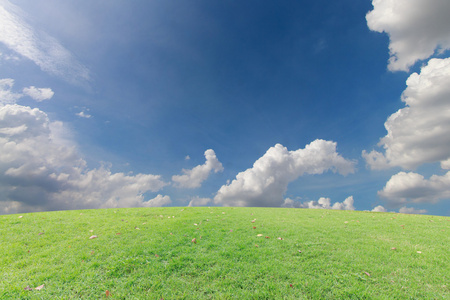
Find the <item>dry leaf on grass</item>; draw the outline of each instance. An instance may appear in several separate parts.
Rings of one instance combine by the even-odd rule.
[[[269,236],[265,236],[266,240],[267,239],[271,238]]]
[[[193,243],[196,243],[197,242],[196,238],[194,238],[190,241]]]
[[[396,250],[396,248],[394,247],[392,248],[390,249],[392,250]]]
[[[19,218],[23,218],[23,216],[19,216],[18,218],[21,219]]]
[[[40,235],[44,234],[44,232],[43,232],[39,233],[37,234]]]
[[[25,290],[32,291],[33,290],[28,284],[28,286],[23,289]]]
[[[370,277],[371,276],[368,272],[364,272],[366,275]]]
[[[256,236],[260,237],[264,235],[263,234],[259,234]]]
[[[105,293],[106,297],[109,297],[110,295],[110,293],[107,289]]]
[[[44,284],[43,284],[39,286],[35,288],[35,289],[39,291],[40,290],[44,288]]]
[[[94,235],[89,238],[90,239],[94,239],[98,237],[99,236]]]

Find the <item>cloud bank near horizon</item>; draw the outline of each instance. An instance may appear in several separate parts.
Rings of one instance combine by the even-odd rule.
[[[237,174],[236,178],[230,183],[221,187],[214,198],[214,203],[226,206],[255,206],[280,207],[283,203],[283,196],[287,189],[288,184],[305,174],[321,174],[329,170],[344,175],[354,172],[356,162],[345,159],[336,152],[336,143],[318,139],[309,144],[303,149],[299,149],[295,151],[289,151],[282,144],[277,144],[269,149],[266,153],[253,164],[253,167]]]
[[[14,81],[10,79],[1,79],[0,85],[0,213],[7,213],[52,210],[120,207],[159,206],[172,203],[170,197],[158,194],[155,198],[148,200],[144,199],[144,193],[159,191],[168,184],[162,180],[160,175],[143,174],[129,175],[122,173],[113,173],[107,168],[89,169],[85,161],[79,154],[74,141],[67,141],[67,137],[60,139],[60,133],[69,131],[62,122],[51,122],[47,114],[37,108],[32,108],[16,104],[12,104],[24,95],[11,91]],[[37,98],[41,99],[53,94],[44,89],[44,96],[39,92]],[[43,89],[32,89],[33,91],[42,91]]]

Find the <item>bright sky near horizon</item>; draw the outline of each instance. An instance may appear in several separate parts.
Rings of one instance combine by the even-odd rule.
[[[258,206],[347,209],[450,215],[450,11],[450,0],[298,1],[216,1],[202,0],[184,1],[148,0],[120,1],[0,0],[0,214],[55,210],[124,207],[185,206]]]

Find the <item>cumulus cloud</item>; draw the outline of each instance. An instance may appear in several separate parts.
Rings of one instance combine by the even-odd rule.
[[[147,207],[159,207],[171,204],[172,202],[170,197],[166,195],[164,196],[160,194],[159,194],[154,198],[149,200],[142,203],[142,206]]]
[[[422,175],[412,172],[400,172],[392,176],[383,189],[377,193],[384,198],[393,206],[399,206],[408,203],[435,203],[442,199],[450,199],[450,171],[443,176],[433,175],[427,180]]]
[[[387,135],[381,139],[379,145],[385,149],[385,154],[374,150],[369,153],[363,151],[363,156],[369,166],[373,169],[381,169],[389,167],[398,166],[408,169],[412,169],[422,164],[442,161],[445,167],[450,157],[450,135],[448,130],[450,126],[450,84],[450,58],[445,59],[432,59],[421,70],[420,74],[414,73],[407,79],[407,87],[402,95],[402,100],[406,106],[389,117],[385,124]]]
[[[63,47],[57,40],[46,33],[32,28],[25,20],[23,11],[17,6],[12,4],[6,0],[0,0],[0,42],[4,44],[10,49],[34,62],[44,71],[48,73],[62,78],[69,82],[77,84],[83,83],[89,79],[89,73],[86,67],[79,63],[68,50]]]
[[[345,175],[354,171],[355,162],[351,161],[345,159],[336,152],[336,142],[321,140],[315,140],[303,149],[299,149],[295,151],[289,151],[282,144],[277,144],[269,149],[265,154],[254,163],[253,167],[239,173],[232,182],[222,186],[214,198],[214,203],[226,206],[267,206],[278,207],[283,204],[283,196],[287,189],[288,184],[305,174],[321,174],[328,170]]]
[[[204,206],[210,203],[213,200],[210,198],[201,198],[197,196],[196,196],[192,198],[188,205],[188,207],[199,206]]]
[[[383,206],[379,205],[380,206],[376,206],[373,210],[372,208],[372,212],[387,212],[387,211]]]
[[[25,95],[29,96],[33,99],[39,102],[53,98],[54,92],[49,88],[37,88],[33,86],[28,87],[23,89],[23,93],[16,93],[12,91],[14,84],[14,80],[10,78],[6,78],[4,79],[0,79],[0,106],[8,104],[14,104],[21,98]]]
[[[23,96],[19,93],[15,93],[11,90],[14,84],[14,80],[10,78],[6,78],[4,79],[0,79],[0,105],[12,104],[17,103],[15,102]]]
[[[23,91],[24,94],[29,96],[33,99],[39,102],[50,99],[53,97],[54,93],[50,88],[37,88],[33,86],[28,87],[30,88],[24,88]]]
[[[399,213],[410,214],[423,214],[427,213],[427,210],[423,209],[418,209],[405,207],[401,207],[399,210]]]
[[[335,202],[332,206],[330,198],[321,197],[318,201],[311,201],[303,202],[295,201],[289,198],[286,198],[282,206],[283,207],[309,208],[312,209],[323,209],[346,210],[355,210],[353,196],[349,196],[342,202]]]
[[[201,186],[202,182],[206,180],[209,176],[212,171],[216,172],[215,173],[223,171],[223,166],[217,158],[215,152],[211,149],[207,149],[204,154],[206,161],[203,165],[199,165],[190,170],[186,169],[182,169],[183,175],[176,175],[172,176],[172,181],[174,181],[177,187],[186,188],[197,188]]]
[[[435,53],[435,50],[442,51],[450,48],[450,17],[450,1],[446,0],[373,0],[372,2],[374,9],[367,14],[366,18],[368,26],[371,30],[379,32],[385,32],[389,35],[390,41],[389,48],[390,52],[390,56],[388,68],[392,71],[402,70],[407,72],[409,67],[419,60],[427,59]]]
[[[77,116],[83,118],[87,118],[87,119],[92,117],[93,116],[89,114],[84,112],[85,111],[80,111],[82,112],[76,113]]]
[[[170,197],[159,195],[148,202],[144,197],[144,193],[158,191],[167,185],[159,175],[144,174],[128,175],[121,173],[112,173],[108,168],[88,169],[85,161],[79,156],[76,148],[68,145],[67,141],[58,139],[59,133],[64,132],[61,121],[53,124],[45,113],[39,109],[15,105],[6,105],[0,108],[0,213],[69,209],[147,206],[157,206],[170,203]]]

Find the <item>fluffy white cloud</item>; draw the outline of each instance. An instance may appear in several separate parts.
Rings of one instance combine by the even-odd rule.
[[[387,212],[387,211],[383,206],[379,205],[380,206],[376,206],[373,210],[372,208],[372,212]]]
[[[61,128],[61,123],[52,124],[46,114],[41,110],[17,105],[6,105],[0,108],[0,213],[48,210],[93,208],[144,206],[156,206],[170,203],[170,198],[160,195],[149,201],[145,201],[144,193],[158,191],[168,184],[162,181],[159,175],[144,174],[128,175],[121,173],[112,173],[108,168],[88,169],[85,161],[79,156],[75,147],[70,147],[67,141],[58,139],[59,133],[64,132]],[[57,129],[56,133],[51,130]]]
[[[9,78],[4,78],[6,79],[0,79],[0,105],[12,104],[16,103],[17,100],[22,97],[22,94],[12,92],[11,90],[14,84],[14,80]]]
[[[441,161],[441,165],[440,163],[442,169],[447,170],[449,170],[450,168],[450,159],[448,159],[444,161]]]
[[[423,214],[427,213],[427,210],[423,209],[418,209],[405,207],[401,207],[399,210],[399,213],[410,214]]]
[[[429,58],[437,50],[442,51],[446,49],[450,49],[450,10],[450,1],[446,0],[373,0],[372,2],[374,9],[367,14],[366,18],[368,26],[371,30],[379,32],[386,32],[390,38],[389,48],[391,57],[390,56],[388,68],[393,71],[400,70],[406,71],[417,61]]]
[[[77,116],[83,118],[87,118],[87,119],[92,117],[93,116],[89,114],[84,112],[85,111],[80,111],[82,112],[76,113]]]
[[[53,97],[54,93],[50,88],[37,88],[33,86],[28,87],[30,88],[24,88],[23,91],[24,94],[29,96],[33,99],[39,102],[50,99]]]
[[[25,95],[27,95],[39,102],[53,98],[54,92],[49,88],[37,88],[33,86],[23,89],[23,93],[14,93],[12,90],[14,84],[14,80],[9,78],[0,79],[0,106],[8,104],[15,104],[19,99]]]
[[[450,58],[445,59],[432,59],[421,70],[421,74],[413,73],[407,80],[407,87],[402,95],[402,100],[406,106],[389,117],[385,124],[387,135],[381,139],[379,145],[384,147],[385,155],[375,150],[369,153],[363,151],[363,155],[371,169],[380,169],[395,166],[400,166],[407,169],[412,169],[424,163],[443,161],[445,166],[450,158],[450,84]]]
[[[199,165],[189,170],[183,169],[182,171],[184,175],[173,175],[171,180],[175,182],[177,187],[188,188],[197,188],[201,186],[202,182],[206,180],[211,172],[214,171],[215,173],[223,171],[223,166],[217,158],[215,152],[211,149],[207,149],[204,154],[207,161],[203,165]]]
[[[24,14],[20,8],[6,0],[0,0],[0,42],[4,44],[10,49],[36,63],[42,70],[56,76],[61,77],[70,82],[79,84],[84,82],[89,79],[88,70],[75,59],[70,52],[66,49],[55,39],[44,32],[33,29],[23,18]]]
[[[321,174],[328,170],[345,175],[354,171],[354,162],[345,159],[336,152],[336,142],[321,140],[315,140],[303,149],[299,149],[295,151],[289,151],[279,143],[272,147],[260,158],[254,163],[253,167],[239,173],[231,183],[222,186],[215,197],[213,202],[227,206],[267,206],[278,207],[283,204],[283,196],[287,189],[288,184],[304,174]]]
[[[450,171],[442,176],[435,175],[431,176],[429,180],[425,179],[422,175],[412,172],[400,172],[397,174],[392,176],[383,189],[384,190],[378,192],[379,195],[387,200],[392,206],[399,206],[410,202],[415,203],[435,203],[442,199],[450,199]]]
[[[154,198],[149,200],[142,203],[142,206],[149,207],[160,207],[162,206],[171,204],[172,202],[169,196],[166,195],[164,196],[160,194],[159,194]]]
[[[281,207],[299,208],[322,209],[346,210],[355,210],[353,196],[349,196],[342,202],[335,202],[332,206],[330,198],[321,197],[318,201],[311,201],[301,202],[293,200],[289,198],[285,199]]]
[[[199,206],[204,206],[210,203],[213,200],[210,198],[201,198],[197,196],[194,196],[189,203],[188,207]]]

